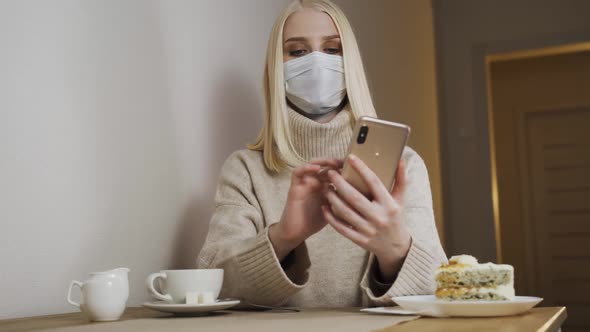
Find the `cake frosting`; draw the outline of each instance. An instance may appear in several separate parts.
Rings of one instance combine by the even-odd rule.
[[[459,255],[457,256],[452,256],[449,260],[450,265],[456,264],[467,265],[477,265],[478,263],[477,259],[474,257],[470,255]]]

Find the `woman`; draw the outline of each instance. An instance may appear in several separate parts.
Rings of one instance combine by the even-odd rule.
[[[265,124],[255,145],[232,154],[223,165],[215,200],[216,204],[207,239],[198,259],[199,268],[224,268],[225,275],[222,297],[239,297],[249,303],[309,307],[329,307],[391,304],[391,296],[433,293],[434,286],[432,271],[446,260],[434,223],[431,194],[426,168],[421,158],[411,148],[406,148],[399,166],[393,191],[389,193],[373,172],[358,158],[349,155],[351,164],[371,186],[374,199],[369,201],[344,180],[339,173],[351,137],[354,121],[362,115],[375,115],[357,44],[350,25],[341,10],[328,0],[299,0],[290,4],[277,19],[270,36],[264,79],[266,106]]]

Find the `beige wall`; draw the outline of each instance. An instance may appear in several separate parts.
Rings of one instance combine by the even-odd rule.
[[[255,138],[261,123],[262,99],[260,84],[267,38],[274,18],[287,0],[209,1],[82,0],[26,1],[10,0],[0,2],[0,109],[0,249],[0,318],[47,314],[75,310],[64,301],[70,279],[85,280],[87,273],[122,266],[130,267],[130,305],[136,305],[148,299],[143,283],[147,273],[166,268],[191,267],[206,235],[219,168],[229,153]],[[413,127],[411,143],[425,159],[432,179],[436,212],[440,223],[440,188],[430,10],[427,1],[354,1],[340,1],[357,29],[379,112],[384,118],[405,122]]]
[[[496,251],[492,202],[489,139],[485,73],[485,55],[590,40],[590,1],[580,0],[452,0],[433,0],[440,90],[441,149],[443,176],[444,181],[446,242],[448,255],[470,253],[485,261],[496,261]]]
[[[443,224],[438,115],[436,95],[436,83],[434,37],[431,6],[429,0],[373,0],[369,1],[347,0],[336,0],[348,16],[357,35],[374,98],[375,106],[380,117],[388,120],[405,123],[413,127],[409,144],[423,157],[428,169],[431,183],[436,222],[442,241],[443,233]]]

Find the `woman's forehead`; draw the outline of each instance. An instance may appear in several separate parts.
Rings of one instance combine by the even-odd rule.
[[[296,12],[295,12],[289,16],[285,23],[283,31],[283,42],[290,38],[299,37],[309,38],[330,36],[339,34],[335,24],[331,18],[327,13],[311,8],[305,8]]]

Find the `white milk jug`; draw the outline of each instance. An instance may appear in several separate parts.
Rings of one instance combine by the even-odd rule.
[[[85,313],[90,321],[109,321],[118,320],[125,310],[126,304],[129,294],[128,272],[131,271],[127,268],[117,268],[107,271],[90,273],[88,279],[84,282],[73,280],[70,285],[67,297],[68,302],[74,306],[78,307],[81,311]],[[80,287],[82,295],[82,299],[81,303],[74,302],[71,297],[72,290],[74,286]]]

